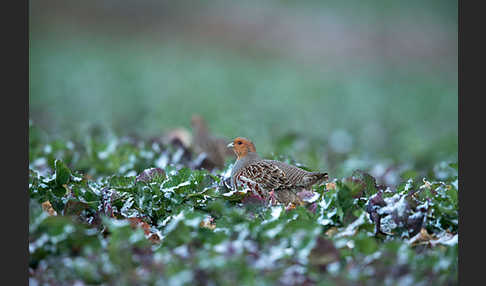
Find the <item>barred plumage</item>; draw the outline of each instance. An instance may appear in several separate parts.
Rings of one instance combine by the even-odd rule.
[[[252,142],[245,138],[238,137],[231,143],[228,146],[232,147],[237,156],[237,160],[233,168],[231,175],[231,183],[233,188],[240,186],[247,187],[258,195],[265,197],[274,193],[272,192],[293,191],[309,188],[315,184],[320,183],[328,179],[328,173],[313,172],[309,172],[288,164],[279,161],[271,160],[266,160],[259,157]],[[278,201],[279,197],[277,193],[276,197]]]

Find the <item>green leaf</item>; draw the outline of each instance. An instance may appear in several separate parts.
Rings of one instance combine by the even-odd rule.
[[[70,169],[61,161],[56,159],[55,162],[55,181],[58,187],[62,187],[62,185],[67,184],[69,181],[71,173]]]
[[[458,171],[458,163],[450,163],[449,165],[450,167],[456,169],[454,170]]]
[[[59,198],[63,197],[66,193],[67,191],[65,187],[63,186],[57,186],[57,185],[52,188],[52,193]]]

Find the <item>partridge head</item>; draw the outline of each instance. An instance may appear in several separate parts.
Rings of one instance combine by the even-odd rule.
[[[232,142],[227,145],[227,147],[233,148],[233,150],[237,157],[237,160],[244,158],[249,153],[256,153],[256,149],[253,143],[249,140],[245,138],[241,137],[236,137]]]

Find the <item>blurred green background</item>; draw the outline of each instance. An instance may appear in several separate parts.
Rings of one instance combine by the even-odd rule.
[[[362,160],[411,164],[416,167],[429,167],[441,160],[457,160],[458,118],[458,37],[457,1],[286,1],[124,1],[104,0],[74,1],[30,0],[30,79],[29,116],[33,123],[45,129],[49,135],[72,138],[90,126],[107,127],[122,135],[156,136],[176,127],[190,128],[190,117],[196,113],[204,116],[213,132],[227,137],[246,136],[254,141],[258,151],[265,155],[275,153],[288,155],[314,168],[337,168],[343,161],[359,168]]]

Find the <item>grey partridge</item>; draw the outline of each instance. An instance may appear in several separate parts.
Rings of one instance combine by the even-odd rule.
[[[226,148],[227,140],[223,138],[211,135],[207,126],[207,125],[202,117],[198,115],[193,115],[191,121],[193,132],[193,137],[194,151],[198,154],[205,153],[208,160],[216,167],[220,169],[224,167],[225,157],[232,156],[232,152]]]
[[[231,174],[231,185],[234,190],[240,186],[247,187],[253,192],[263,198],[282,203],[288,203],[289,196],[294,197],[295,192],[300,190],[309,188],[313,185],[320,183],[328,179],[328,173],[318,172],[309,172],[294,166],[279,161],[262,159],[256,152],[254,144],[248,139],[242,137],[238,137],[226,146],[232,148],[237,157],[236,163],[234,165]]]

